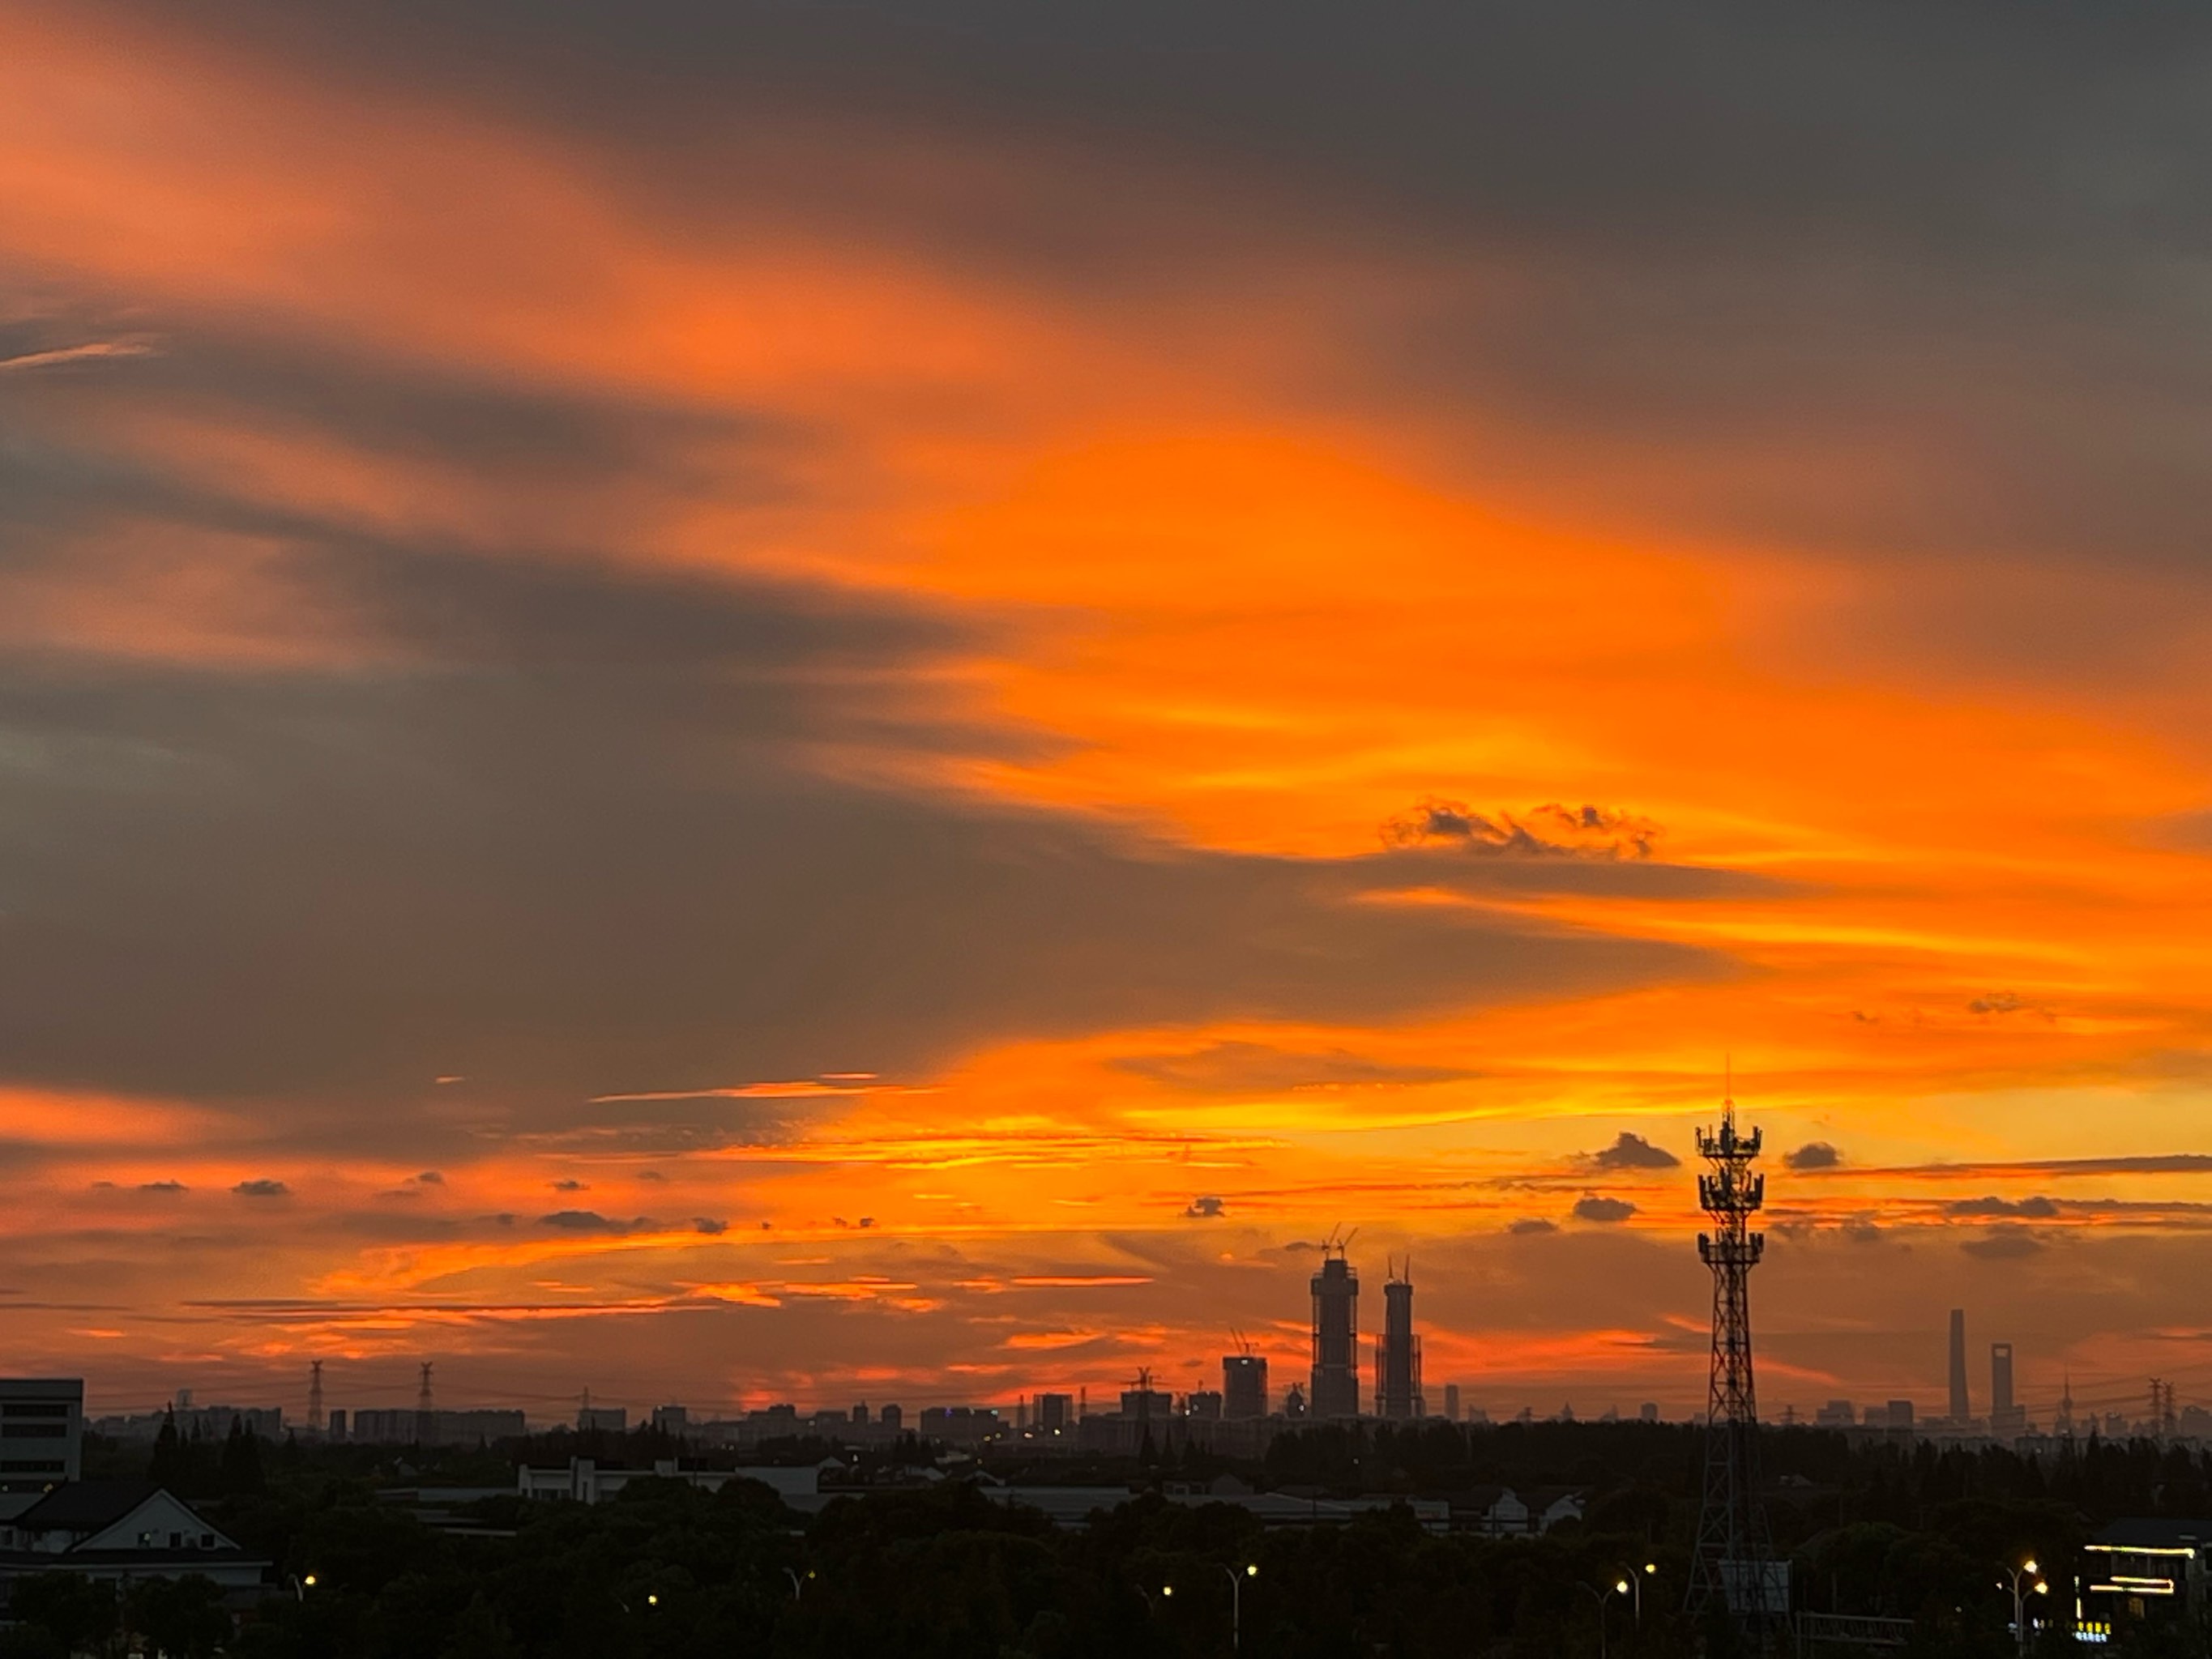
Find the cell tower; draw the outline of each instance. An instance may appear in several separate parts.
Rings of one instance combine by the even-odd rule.
[[[312,1361],[307,1407],[308,1426],[313,1432],[320,1433],[325,1426],[322,1374],[323,1362],[319,1359]]]
[[[432,1389],[432,1362],[425,1361],[420,1364],[420,1384],[416,1415],[415,1437],[416,1444],[429,1445],[436,1441],[435,1415]]]
[[[1710,1170],[1698,1177],[1699,1204],[1713,1222],[1713,1231],[1698,1234],[1698,1255],[1711,1271],[1713,1284],[1711,1365],[1702,1507],[1686,1606],[1693,1615],[1723,1608],[1737,1622],[1753,1653],[1769,1654],[1789,1612],[1789,1563],[1773,1561],[1771,1539],[1759,1493],[1756,1407],[1748,1294],[1748,1276],[1763,1255],[1764,1235],[1749,1225],[1764,1200],[1764,1178],[1751,1169],[1761,1149],[1761,1131],[1738,1133],[1731,1091],[1724,1094],[1723,1119],[1717,1134],[1698,1130],[1696,1148]]]

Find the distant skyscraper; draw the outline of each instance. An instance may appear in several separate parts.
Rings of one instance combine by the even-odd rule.
[[[1342,1245],[1325,1244],[1322,1270],[1311,1277],[1312,1316],[1312,1356],[1309,1409],[1313,1416],[1322,1419],[1357,1416],[1359,1409],[1357,1324],[1358,1280],[1346,1259]]]
[[[1965,1424],[1972,1416],[1969,1394],[1964,1310],[1955,1309],[1950,1312],[1949,1340],[1949,1388],[1948,1414],[1954,1424]]]
[[[1461,1419],[1461,1397],[1459,1386],[1455,1383],[1447,1383],[1444,1389],[1444,1413],[1448,1420],[1457,1422]]]
[[[323,1362],[319,1359],[312,1361],[308,1399],[308,1425],[312,1432],[321,1433],[325,1426],[322,1373]]]
[[[1425,1414],[1419,1379],[1419,1344],[1413,1327],[1413,1288],[1409,1264],[1401,1273],[1391,1273],[1386,1278],[1384,1330],[1376,1345],[1376,1403],[1378,1415],[1393,1420],[1408,1420]]]
[[[1037,1426],[1040,1431],[1049,1434],[1060,1434],[1072,1428],[1074,1419],[1074,1398],[1066,1393],[1042,1393],[1037,1397]]]
[[[878,1420],[886,1430],[895,1434],[902,1428],[903,1419],[902,1407],[896,1402],[884,1406],[878,1414]]]
[[[1233,1420],[1257,1419],[1267,1416],[1268,1398],[1267,1363],[1265,1358],[1247,1353],[1225,1356],[1222,1358],[1224,1416]]]
[[[1997,1342],[1991,1344],[1991,1401],[1989,1425],[1993,1434],[2018,1434],[2025,1431],[2025,1411],[2014,1401],[2014,1351],[2010,1342]]]

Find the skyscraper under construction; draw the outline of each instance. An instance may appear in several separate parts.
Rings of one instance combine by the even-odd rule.
[[[1232,1420],[1256,1419],[1267,1416],[1268,1401],[1267,1361],[1249,1351],[1222,1358],[1224,1407],[1224,1417]]]
[[[1346,1259],[1344,1244],[1331,1240],[1324,1243],[1322,1269],[1310,1279],[1313,1314],[1311,1385],[1309,1409],[1316,1418],[1356,1417],[1359,1410],[1357,1324],[1358,1280]]]
[[[1376,1401],[1377,1414],[1388,1419],[1409,1420],[1426,1415],[1421,1390],[1419,1341],[1413,1328],[1413,1291],[1409,1261],[1401,1271],[1392,1272],[1386,1279],[1384,1329],[1376,1346]]]

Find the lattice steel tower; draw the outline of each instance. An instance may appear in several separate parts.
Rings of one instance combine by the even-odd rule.
[[[1771,1537],[1759,1497],[1757,1421],[1748,1291],[1749,1273],[1763,1255],[1764,1235],[1751,1229],[1750,1220],[1764,1202],[1764,1177],[1752,1170],[1761,1148],[1761,1131],[1737,1132],[1733,1099],[1725,1096],[1718,1133],[1697,1132],[1697,1147],[1710,1171],[1698,1176],[1699,1205],[1712,1219],[1713,1231],[1698,1234],[1698,1255],[1711,1270],[1713,1286],[1711,1365],[1702,1507],[1687,1603],[1693,1614],[1720,1606],[1734,1616],[1755,1652],[1766,1653],[1788,1615],[1787,1565],[1772,1562]]]

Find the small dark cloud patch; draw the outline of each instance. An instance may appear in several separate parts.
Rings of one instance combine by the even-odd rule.
[[[518,1217],[513,1212],[499,1212],[489,1218],[495,1224],[504,1228],[510,1228],[514,1225]]]
[[[693,1231],[702,1235],[715,1236],[727,1232],[728,1224],[726,1220],[706,1217],[694,1217],[690,1224]]]
[[[1621,1222],[1636,1213],[1636,1206],[1626,1200],[1595,1194],[1586,1194],[1573,1206],[1572,1213],[1576,1218],[1593,1223],[1611,1224]]]
[[[1223,1218],[1226,1213],[1224,1200],[1217,1195],[1200,1195],[1194,1198],[1181,1213],[1185,1219],[1209,1219]]]
[[[2045,1248],[2041,1240],[2027,1229],[2012,1226],[1992,1227],[1984,1237],[1964,1242],[1960,1247],[1965,1253],[1985,1260],[2016,1260],[2037,1254]]]
[[[1863,1244],[1879,1243],[1883,1236],[1882,1229],[1869,1218],[1856,1217],[1843,1222],[1841,1231],[1844,1238],[1850,1243]]]
[[[659,1183],[665,1182],[666,1178],[662,1172],[652,1170],[639,1171],[638,1179]]]
[[[174,1180],[161,1180],[140,1184],[137,1189],[141,1192],[153,1194],[179,1194],[190,1190],[185,1184]]]
[[[257,1178],[240,1182],[231,1189],[234,1194],[250,1198],[276,1198],[289,1195],[289,1188],[281,1179]]]
[[[416,1175],[412,1179],[416,1184],[429,1186],[442,1186],[445,1179],[441,1172],[434,1170],[425,1170]]]
[[[580,1180],[573,1178],[567,1178],[550,1183],[552,1190],[559,1192],[578,1192],[588,1189],[587,1184]]]
[[[1449,847],[1481,856],[1649,860],[1662,830],[1655,822],[1627,812],[1587,805],[1573,808],[1550,802],[1521,815],[1480,813],[1463,802],[1432,796],[1382,825],[1384,844],[1395,848]]]
[[[1947,1205],[1947,1214],[1961,1217],[2014,1217],[2045,1219],[2055,1218],[2061,1212],[2059,1204],[2051,1197],[2037,1195],[2014,1200],[1991,1195],[1974,1199],[1957,1200]]]
[[[1789,1170],[1801,1172],[1836,1169],[1843,1163],[1839,1148],[1826,1141],[1814,1141],[1785,1153],[1783,1162]]]
[[[1624,1130],[1610,1146],[1585,1156],[1585,1161],[1590,1167],[1602,1170],[1659,1170],[1679,1167],[1680,1161],[1677,1156],[1636,1134]]]
[[[1511,1236],[1532,1236],[1555,1233],[1558,1230],[1557,1224],[1550,1219],[1536,1217],[1522,1217],[1510,1223],[1506,1231]]]
[[[652,1224],[647,1218],[640,1217],[626,1220],[611,1218],[592,1211],[563,1210],[539,1217],[539,1224],[567,1231],[623,1235],[648,1226]]]
[[[1985,1016],[2006,1014],[2020,1011],[2028,1006],[2017,994],[2008,991],[1999,991],[1977,997],[1967,1004],[1968,1010],[1975,1014]]]

